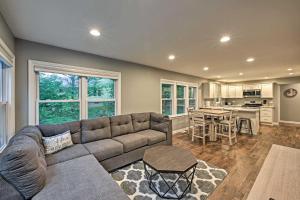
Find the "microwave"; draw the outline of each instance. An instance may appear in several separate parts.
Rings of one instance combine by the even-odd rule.
[[[243,97],[261,97],[261,90],[257,89],[253,89],[255,90],[244,90],[243,93]]]

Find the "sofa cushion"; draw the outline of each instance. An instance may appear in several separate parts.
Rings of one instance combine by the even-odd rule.
[[[65,132],[69,130],[71,134],[73,143],[76,144],[82,143],[81,142],[81,134],[80,125],[80,121],[74,121],[76,122],[71,122],[62,124],[54,125],[40,125],[38,126],[42,133],[42,134],[44,137],[48,137],[60,134]]]
[[[13,141],[16,138],[26,136],[31,138],[36,141],[36,142],[40,148],[40,153],[42,154],[46,153],[44,152],[44,148],[42,140],[42,134],[39,128],[35,126],[26,126],[17,132],[16,135],[9,141]]]
[[[169,128],[169,120],[166,116],[165,118],[162,114],[155,113],[151,113],[151,118],[150,116],[151,120],[150,125],[152,130],[155,130],[167,133]]]
[[[22,195],[25,199],[29,199],[37,193],[44,187],[46,179],[46,164],[43,153],[41,154],[39,145],[31,138],[27,136],[20,136],[13,138],[9,144],[0,155],[0,173],[3,178],[9,183],[15,187]]]
[[[48,166],[62,162],[68,161],[69,160],[87,155],[89,155],[90,154],[85,147],[81,144],[76,144],[72,146],[66,148],[61,151],[51,154],[47,155],[46,157],[46,161]]]
[[[82,143],[85,143],[99,140],[104,139],[111,138],[110,119],[107,117],[101,117],[103,118],[99,118],[90,120],[83,120],[81,121],[82,137]]]
[[[105,140],[101,140],[84,144],[84,145],[88,151],[96,157],[98,161],[101,161],[115,156],[119,155],[123,153],[123,144],[121,144],[121,143],[111,139],[103,139]]]
[[[167,139],[166,135],[167,134],[159,131],[148,129],[149,130],[145,130],[137,132],[137,133],[142,135],[146,137],[148,141],[148,145],[152,145],[166,140]]]
[[[135,114],[131,114],[132,118],[133,127],[135,132],[143,130],[150,129],[150,113],[133,113]]]
[[[147,145],[148,143],[148,141],[146,137],[140,134],[134,133],[129,134],[115,137],[113,139],[123,144],[124,152],[128,152],[136,149]]]
[[[111,125],[112,137],[114,137],[126,134],[131,133],[133,132],[133,128],[131,115],[118,115],[120,116],[115,116],[111,117]]]
[[[87,155],[79,158],[56,164],[57,165],[52,165],[47,168],[47,181],[45,186],[42,191],[32,198],[32,200],[52,200],[56,199],[63,200],[69,200],[73,199],[80,200],[129,200],[128,196],[121,189],[116,182],[114,182],[110,176],[105,170],[98,162],[95,157],[91,155]]]

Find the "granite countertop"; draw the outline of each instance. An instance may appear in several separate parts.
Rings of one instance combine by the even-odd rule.
[[[227,110],[239,111],[248,112],[259,112],[260,110],[259,108],[247,107],[235,107],[225,106],[224,109]]]
[[[255,108],[251,107],[233,106],[225,106],[223,107],[208,107],[206,108],[218,109],[222,109],[224,108],[226,110],[241,111],[246,112],[259,112],[260,110],[261,109],[254,107]]]

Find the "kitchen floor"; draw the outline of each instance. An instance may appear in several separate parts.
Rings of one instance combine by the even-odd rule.
[[[191,137],[186,134],[180,133],[173,136],[173,145],[187,149],[189,149],[197,158],[205,161],[213,165],[226,169],[229,173],[228,175],[222,183],[209,198],[209,200],[246,200],[248,195],[264,161],[272,145],[275,144],[287,146],[300,149],[300,127],[279,125],[281,126],[261,126],[259,135],[254,136],[244,135],[238,135],[238,143],[230,148],[229,150],[221,146],[221,141],[215,142],[210,142],[204,146],[197,139],[193,144],[191,141]]]

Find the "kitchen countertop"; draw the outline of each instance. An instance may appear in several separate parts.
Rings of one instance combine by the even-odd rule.
[[[222,109],[224,108],[226,110],[238,111],[247,112],[259,112],[260,110],[260,109],[256,107],[252,108],[254,107],[250,107],[234,106],[225,106],[223,107],[208,107],[206,108],[217,109]]]

